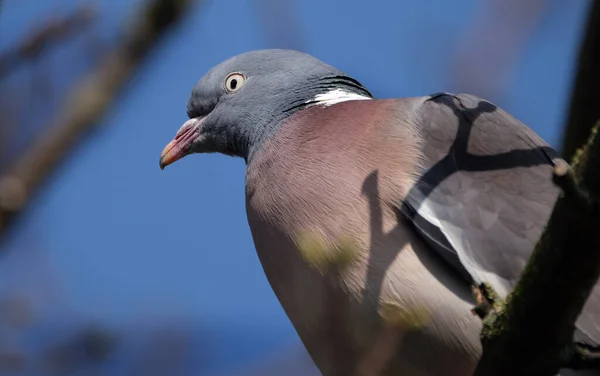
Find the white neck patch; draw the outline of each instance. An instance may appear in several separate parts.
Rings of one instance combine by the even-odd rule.
[[[345,91],[341,89],[335,89],[325,93],[316,95],[313,99],[304,103],[310,103],[310,106],[316,105],[320,105],[328,107],[342,102],[354,100],[370,100],[374,99],[368,96],[367,96]]]

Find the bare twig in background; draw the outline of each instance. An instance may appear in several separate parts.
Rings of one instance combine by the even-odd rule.
[[[90,24],[91,19],[96,16],[96,9],[90,4],[86,4],[65,17],[52,19],[48,22],[35,29],[15,47],[0,55],[0,79],[2,79],[24,63],[38,59],[50,46],[75,35]]]
[[[2,96],[0,92],[0,116],[1,120],[0,131],[0,172],[2,172],[5,166],[6,161],[10,158],[10,148],[8,147],[10,140],[13,136],[16,130],[17,118],[15,111],[16,106],[14,97]]]
[[[24,207],[32,195],[46,178],[78,143],[81,138],[97,123],[110,107],[143,61],[164,34],[183,17],[195,1],[191,0],[150,0],[134,18],[135,22],[127,31],[119,44],[101,61],[99,65],[78,84],[71,91],[54,123],[49,126],[39,135],[37,139],[6,174],[0,178],[0,238],[9,224]]]
[[[503,95],[510,81],[510,77],[514,70],[515,64],[520,57],[525,46],[538,24],[541,17],[550,4],[548,0],[488,0],[480,2],[482,9],[474,24],[458,48],[456,55],[452,57],[451,72],[449,77],[452,81],[452,90],[458,92],[467,92],[496,101]]]
[[[569,112],[563,135],[562,154],[565,159],[570,160],[576,150],[582,146],[588,137],[593,126],[600,118],[600,109],[597,91],[600,86],[600,44],[600,2],[594,0],[590,7],[586,28],[584,32],[577,65],[577,70],[572,91]]]
[[[27,361],[26,356],[22,353],[18,351],[10,349],[2,349],[0,352],[0,371],[7,373],[5,374],[15,373],[23,369]]]
[[[180,328],[166,326],[161,328],[157,328],[150,334],[150,338],[143,350],[145,361],[138,364],[134,371],[130,373],[133,376],[153,376],[179,374],[184,374],[184,366],[188,350],[191,345],[191,333]]]
[[[34,22],[32,28],[25,31],[24,35],[13,42],[13,46],[5,47],[0,54],[0,116],[1,120],[0,135],[0,176],[24,151],[40,129],[49,125],[48,119],[53,119],[68,90],[106,53],[107,49],[98,36],[97,26],[98,12],[95,3],[86,2],[78,7],[67,11],[60,15],[46,14],[44,19]],[[60,63],[56,63],[59,56],[64,58]]]
[[[58,344],[46,350],[42,357],[44,370],[49,374],[63,374],[74,373],[80,368],[88,364],[98,364],[104,362],[115,350],[119,339],[118,335],[100,326],[88,326],[79,330],[75,333],[68,336]]]
[[[506,299],[504,304],[500,304],[485,318],[482,333],[483,355],[475,373],[476,376],[524,375],[531,376],[555,376],[560,368],[593,368],[599,366],[597,359],[587,355],[582,346],[573,342],[575,324],[600,275],[600,236],[598,232],[600,223],[600,132],[595,128],[584,150],[576,158],[572,169],[563,161],[554,168],[554,181],[563,191],[554,208],[546,229],[542,235],[518,283]]]
[[[282,48],[293,49],[302,51],[305,50],[306,45],[303,34],[301,23],[297,15],[297,0],[254,0],[253,3],[263,31],[267,44],[267,48]]]

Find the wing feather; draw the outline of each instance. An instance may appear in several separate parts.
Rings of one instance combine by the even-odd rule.
[[[414,123],[422,139],[422,169],[417,181],[402,204],[401,211],[413,224],[415,228],[438,254],[464,276],[477,283],[487,281],[502,295],[506,295],[515,285],[549,217],[559,193],[551,178],[552,168],[559,155],[533,131],[511,115],[489,102],[471,95],[442,93],[430,96],[414,114]],[[578,322],[578,328],[595,343],[600,343],[600,288],[596,286]]]

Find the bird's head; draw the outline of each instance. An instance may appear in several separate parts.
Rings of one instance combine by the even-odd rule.
[[[216,152],[248,159],[264,139],[274,132],[284,119],[299,110],[315,104],[332,104],[342,100],[371,98],[371,94],[357,81],[347,76],[342,72],[307,54],[291,50],[258,50],[235,56],[212,68],[193,88],[187,107],[188,120],[181,127],[174,138],[165,148],[160,157],[160,167],[163,168],[192,153],[209,153]]]

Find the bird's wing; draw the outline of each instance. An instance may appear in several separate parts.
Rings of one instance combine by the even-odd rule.
[[[413,222],[415,228],[438,254],[466,277],[476,282],[489,282],[503,297],[514,287],[549,217],[559,193],[551,178],[551,170],[559,155],[534,132],[511,115],[489,102],[470,95],[454,95],[443,93],[430,96],[413,113],[413,120],[421,139],[422,165],[415,184],[402,204],[401,212]],[[578,327],[586,336],[579,338],[600,342],[600,316],[593,314],[600,312],[600,288],[596,288],[578,322]],[[399,107],[403,106],[403,100],[399,100]]]

